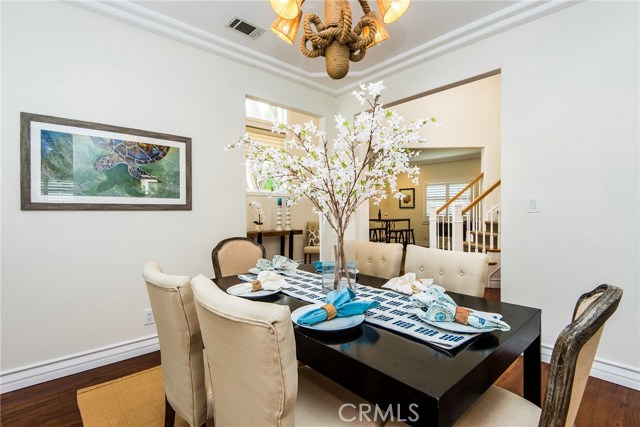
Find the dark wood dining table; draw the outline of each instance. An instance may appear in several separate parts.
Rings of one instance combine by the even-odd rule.
[[[379,407],[384,414],[391,407],[395,418],[414,426],[451,426],[507,369],[520,355],[524,354],[523,384],[525,398],[539,406],[541,398],[541,367],[540,346],[541,310],[534,308],[448,292],[460,306],[503,314],[503,319],[512,327],[508,332],[496,331],[482,333],[463,347],[449,352],[415,339],[365,322],[359,326],[343,331],[321,332],[294,325],[297,356],[298,360]],[[261,301],[287,305],[292,311],[308,303],[280,293],[264,297]],[[388,280],[359,274],[357,283],[379,288]],[[213,279],[222,290],[240,282],[237,276]],[[303,265],[301,269],[313,271],[311,265]]]

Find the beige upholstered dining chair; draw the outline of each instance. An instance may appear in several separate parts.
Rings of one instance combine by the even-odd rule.
[[[385,243],[362,241],[355,241],[356,261],[356,267],[359,273],[388,279],[399,276],[401,267],[403,250],[403,245],[399,243]]]
[[[315,221],[307,222],[306,231],[306,244],[303,249],[304,259],[304,263],[310,263],[312,260],[312,254],[320,254],[320,237],[319,222]]]
[[[203,343],[194,303],[190,277],[165,274],[157,263],[150,261],[144,265],[143,275],[156,323],[160,347],[161,362],[165,395],[165,426],[173,426],[176,413],[192,427],[199,427],[204,424],[213,425],[211,421],[207,421],[208,399],[211,404],[211,398],[205,377],[205,368],[203,352]],[[208,408],[211,415],[212,409]]]
[[[214,418],[217,426],[341,426],[374,426],[373,422],[357,420],[357,414],[348,413],[351,407],[343,408],[342,413],[345,419],[355,419],[350,423],[339,418],[341,404],[348,403],[358,406],[363,400],[306,367],[297,368],[294,334],[289,307],[270,303],[252,301],[229,295],[221,290],[205,276],[199,275],[192,280],[198,316],[207,353],[207,358],[213,380],[211,384],[214,398]]]
[[[407,249],[404,269],[405,273],[414,272],[417,278],[432,278],[435,284],[439,285],[450,291],[483,298],[488,279],[488,266],[489,260],[488,255],[479,253],[472,253],[420,247],[415,245],[408,245]]]
[[[616,310],[622,296],[622,289],[609,285],[602,285],[580,297],[575,307],[572,323],[565,327],[556,340],[550,363],[545,399],[541,409],[523,398],[506,390],[493,386],[479,398],[457,423],[458,427],[475,426],[532,426],[569,427],[573,426],[605,323]]]
[[[216,278],[241,274],[245,273],[251,268],[255,267],[258,259],[266,257],[266,251],[264,247],[251,239],[243,237],[233,237],[221,241],[213,250],[211,255],[214,272]]]

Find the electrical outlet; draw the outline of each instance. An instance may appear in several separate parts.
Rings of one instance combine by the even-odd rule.
[[[151,308],[146,308],[148,309],[144,309],[144,326],[154,324],[155,322],[154,316]]]

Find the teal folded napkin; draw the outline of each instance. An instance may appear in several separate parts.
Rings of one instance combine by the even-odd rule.
[[[332,291],[327,295],[325,303],[333,305],[337,312],[336,317],[345,317],[362,314],[369,309],[379,305],[378,301],[354,300],[356,296],[355,292],[349,288],[344,288],[338,291]],[[297,323],[301,325],[312,325],[327,320],[327,311],[322,308],[318,308],[309,311],[303,314],[298,318]]]
[[[478,329],[496,329],[502,331],[509,331],[510,327],[506,322],[502,321],[502,315],[497,313],[492,313],[459,307],[451,297],[445,293],[445,289],[437,285],[431,285],[421,292],[414,294],[411,299],[414,308],[408,310],[422,319],[432,322],[454,322],[468,325]]]

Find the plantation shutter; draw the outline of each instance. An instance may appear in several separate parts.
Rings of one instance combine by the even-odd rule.
[[[426,215],[428,218],[431,207],[439,208],[461,191],[469,183],[450,183],[428,184],[426,188]],[[470,189],[468,189],[453,203],[459,203],[466,207],[471,202]],[[452,214],[452,207],[448,207],[449,214]]]

